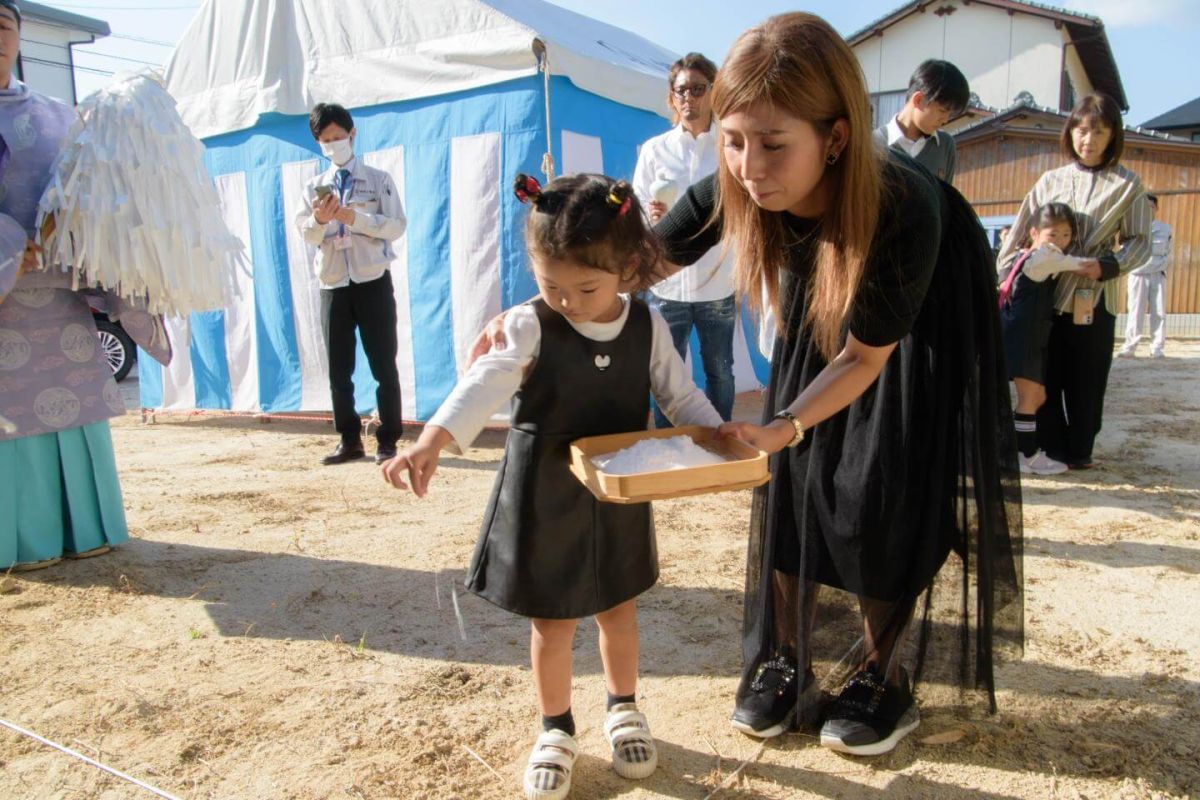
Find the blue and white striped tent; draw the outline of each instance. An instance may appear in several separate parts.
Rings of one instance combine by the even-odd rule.
[[[665,130],[665,75],[674,55],[639,37],[538,0],[441,0],[435,3],[386,0],[206,0],[168,63],[167,80],[184,119],[204,142],[227,222],[247,245],[251,270],[240,276],[240,298],[227,310],[168,321],[176,356],[167,369],[141,359],[142,406],[172,410],[217,409],[251,412],[325,411],[330,404],[312,252],[293,226],[305,180],[327,167],[307,128],[307,110],[318,101],[339,102],[351,109],[357,129],[356,150],[366,163],[392,173],[403,198],[409,225],[392,269],[398,311],[399,357],[405,419],[423,420],[432,415],[461,374],[468,345],[491,315],[536,294],[521,238],[524,209],[508,191],[516,172],[539,174],[549,130],[559,174],[584,171],[631,177],[640,142]],[[745,345],[756,338],[747,321],[736,339],[739,391],[765,381],[765,361]],[[364,412],[373,409],[375,385],[361,351],[355,378],[358,404]]]

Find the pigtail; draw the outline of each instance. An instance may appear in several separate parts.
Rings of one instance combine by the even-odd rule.
[[[621,180],[612,184],[606,196],[605,201],[609,208],[615,211],[618,217],[624,217],[631,208],[633,201],[633,191],[631,186],[627,181]]]
[[[661,258],[661,249],[629,182],[613,180],[602,175],[578,174],[558,178],[543,189],[534,178],[521,174],[514,180],[514,193],[521,202],[532,204],[538,213],[529,213],[526,225],[526,244],[530,254],[537,258],[571,259],[585,266],[620,275],[631,287],[646,288],[657,280],[655,270]]]
[[[565,205],[566,197],[561,191],[545,190],[536,179],[523,173],[519,173],[514,180],[513,191],[519,201],[526,204],[532,204],[537,211],[555,216]]]
[[[536,204],[543,194],[541,185],[535,178],[523,173],[519,173],[514,180],[513,191],[518,200],[523,203],[532,203]]]

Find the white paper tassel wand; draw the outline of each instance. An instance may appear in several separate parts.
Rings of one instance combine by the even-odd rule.
[[[47,266],[72,273],[75,287],[102,287],[136,303],[146,302],[146,310],[172,316],[227,307],[235,293],[234,268],[244,260],[244,244],[226,227],[218,197],[203,161],[204,147],[183,123],[158,74],[144,71],[118,75],[113,84],[88,96],[77,108],[77,117],[52,170],[52,179],[41,200],[43,244]]]

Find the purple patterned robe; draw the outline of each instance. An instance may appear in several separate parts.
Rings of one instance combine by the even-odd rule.
[[[6,434],[0,428],[0,441],[61,431],[107,419],[125,412],[121,396],[101,349],[91,311],[82,294],[70,289],[70,276],[57,272],[31,272],[17,278],[26,240],[34,235],[39,200],[49,180],[51,167],[74,117],[72,108],[29,89],[14,77],[8,89],[0,90],[0,137],[4,154],[0,159],[0,415],[16,425],[16,433]],[[119,320],[132,339],[163,364],[170,360],[170,347],[160,320],[110,295],[108,301],[110,319]]]

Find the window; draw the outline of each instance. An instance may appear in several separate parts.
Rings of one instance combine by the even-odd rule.
[[[903,108],[906,96],[906,90],[890,92],[874,93],[869,96],[872,109],[874,128],[882,127]]]
[[[1064,69],[1062,74],[1060,111],[1068,112],[1073,109],[1076,101],[1076,92],[1075,87],[1067,71]]]

